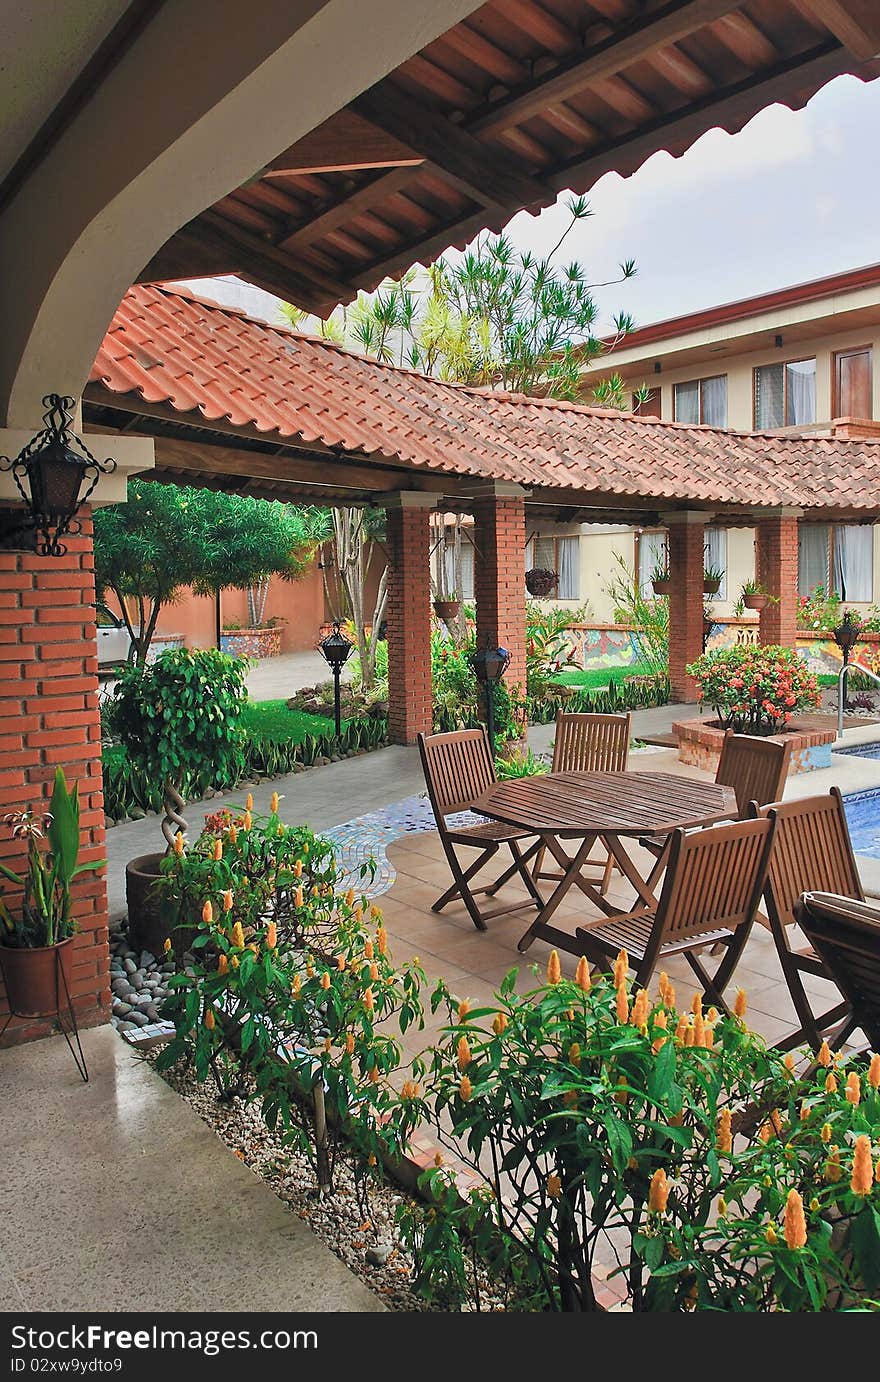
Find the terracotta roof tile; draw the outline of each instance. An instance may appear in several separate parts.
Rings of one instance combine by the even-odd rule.
[[[528,486],[593,492],[666,501],[750,505],[880,509],[880,441],[738,433],[632,416],[574,403],[509,394],[451,384],[351,354],[332,343],[250,319],[238,311],[217,306],[173,284],[132,287],[120,305],[91,371],[90,382],[113,394],[138,394],[146,401],[209,422],[223,419],[234,426],[350,451],[445,474],[513,480]]]

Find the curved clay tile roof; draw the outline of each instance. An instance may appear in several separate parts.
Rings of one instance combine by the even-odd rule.
[[[313,443],[441,474],[508,480],[527,486],[657,499],[738,505],[880,510],[880,441],[732,432],[671,422],[556,400],[521,396],[452,384],[350,353],[333,343],[249,318],[239,311],[214,305],[176,285],[134,286],[121,303],[93,366],[89,381],[104,395],[135,395],[209,429],[212,421],[301,443]]]

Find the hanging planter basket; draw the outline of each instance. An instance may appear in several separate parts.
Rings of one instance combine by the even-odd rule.
[[[720,580],[711,580],[705,579],[703,589],[705,594],[714,595],[718,593],[721,584]]]
[[[754,593],[752,594],[743,595],[743,603],[744,607],[752,610],[760,611],[767,607],[769,597],[765,594],[761,593]]]
[[[461,607],[461,602],[457,599],[437,599],[433,601],[433,608],[437,618],[448,624],[457,617]]]
[[[669,596],[672,583],[670,578],[664,579],[656,579],[652,581],[652,585],[655,595],[660,596]]]
[[[556,590],[558,583],[558,573],[547,569],[533,568],[525,573],[525,584],[530,595],[537,598],[545,598],[549,596]]]

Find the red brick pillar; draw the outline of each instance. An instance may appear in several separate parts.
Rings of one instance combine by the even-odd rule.
[[[759,614],[759,641],[764,645],[796,646],[798,573],[798,518],[788,513],[759,519],[756,528],[756,571],[759,580],[778,601],[769,603]]]
[[[509,687],[520,687],[524,694],[526,685],[525,614],[525,547],[526,541],[524,499],[520,494],[498,494],[475,502],[474,513],[476,632],[477,648],[503,646],[510,651],[510,663],[504,678]]]
[[[671,585],[669,599],[669,671],[672,701],[691,702],[696,699],[696,682],[686,672],[686,666],[700,656],[703,650],[704,566],[704,515],[688,512],[667,515],[669,566]]]
[[[403,494],[397,497],[398,503],[387,508],[388,589],[387,631],[389,678],[389,737],[392,743],[413,744],[419,732],[431,733],[433,721],[431,663],[430,542],[429,524],[430,508],[421,503],[427,496]]]
[[[67,539],[68,553],[60,559],[0,551],[0,816],[27,806],[46,810],[56,766],[64,767],[69,786],[79,783],[81,836],[80,863],[104,858],[105,846],[98,697],[94,573],[90,512],[83,515],[83,535]],[[74,942],[73,996],[79,1022],[90,1026],[108,1019],[110,1005],[108,928],[106,886],[103,873],[86,873],[73,886],[73,912],[81,929]],[[49,1020],[13,1020],[3,1039],[4,1045],[47,1034],[53,1026]],[[26,855],[21,843],[11,839],[9,829],[0,823],[0,858],[19,873]],[[0,1023],[9,1011],[0,985]],[[4,883],[3,890],[13,910],[16,901]]]

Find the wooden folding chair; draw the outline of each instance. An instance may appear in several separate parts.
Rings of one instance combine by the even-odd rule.
[[[702,985],[705,997],[722,1009],[728,1010],[723,995],[748,939],[763,890],[776,821],[771,817],[715,826],[687,833],[679,828],[672,835],[662,892],[655,908],[643,906],[576,933],[583,954],[592,965],[608,969],[621,948],[627,951],[639,985],[646,987],[658,963],[674,955],[683,954]],[[720,944],[725,952],[715,972],[709,975],[695,953]]]
[[[849,1016],[844,1033],[838,1037],[838,1045],[855,1030],[862,1029],[873,1050],[880,1050],[880,907],[827,893],[807,891],[795,906],[795,919],[847,1001]]]
[[[617,772],[626,770],[631,736],[631,714],[560,712],[557,716],[551,772]],[[559,881],[563,876],[560,870],[541,871],[547,848],[542,843],[537,854],[532,875],[534,879]],[[606,861],[596,861],[602,867],[600,891],[603,895],[607,892],[612,872],[616,865],[612,855],[606,851]]]
[[[514,827],[490,821],[478,825],[448,827],[447,816],[471,809],[474,803],[496,780],[494,764],[485,728],[430,735],[419,734],[418,743],[427,788],[441,842],[455,882],[433,905],[432,911],[439,912],[456,898],[461,898],[477,929],[484,932],[491,917],[529,907],[543,907],[543,902],[528,867],[540,844],[538,838]],[[530,894],[528,901],[481,912],[475,899],[480,895],[494,896],[515,874],[521,878]],[[470,882],[503,845],[511,849],[512,863],[491,883],[474,889]],[[480,853],[464,868],[455,853],[458,846],[477,848]],[[531,846],[523,852],[519,846],[522,840],[532,840]]]
[[[802,981],[803,974],[833,980],[833,976],[810,945],[796,949],[789,934],[796,921],[795,910],[801,894],[807,891],[834,893],[863,902],[864,894],[856,865],[840,791],[835,787],[826,795],[761,807],[752,802],[751,813],[759,817],[774,813],[777,821],[775,843],[764,891],[769,926],[800,1026],[777,1045],[784,1051],[808,1042],[816,1049],[838,1024],[846,1021],[850,1009],[845,1001],[816,1016]]]

